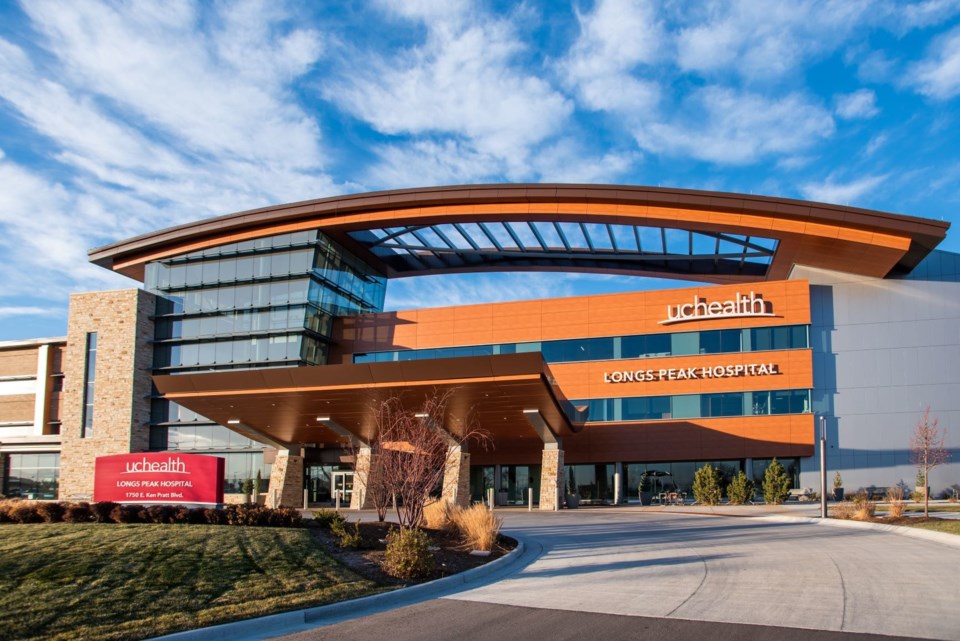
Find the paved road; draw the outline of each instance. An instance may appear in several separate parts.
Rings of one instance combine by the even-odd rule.
[[[596,638],[841,639],[850,633],[960,640],[960,548],[881,532],[741,518],[621,509],[548,513],[504,512],[506,530],[526,540],[528,550],[520,561],[481,586],[416,605],[307,631],[288,639],[392,639],[454,638],[473,639],[536,638]]]

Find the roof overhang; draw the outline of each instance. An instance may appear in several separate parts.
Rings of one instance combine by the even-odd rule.
[[[945,236],[950,223],[850,207],[742,194],[629,186],[521,184],[442,187],[391,191],[326,198],[241,212],[161,230],[89,251],[91,261],[142,281],[147,262],[222,244],[299,230],[319,229],[359,255],[388,277],[473,271],[514,270],[609,272],[725,283],[786,279],[795,264],[882,278],[911,271]],[[720,269],[705,273],[711,262],[691,262],[687,270],[672,269],[669,259],[661,267],[644,255],[631,263],[629,252],[574,252],[554,257],[522,247],[512,251],[500,251],[496,259],[484,263],[424,262],[423,268],[405,272],[363,243],[364,231],[465,223],[539,222],[636,226],[738,236],[742,239],[758,238],[776,242],[776,250],[762,274],[753,268],[739,272],[729,270],[729,261]],[[706,254],[690,251],[692,259],[709,258]]]
[[[543,441],[527,414],[536,410],[555,438],[569,436],[582,427],[568,420],[569,402],[564,398],[539,352],[436,360],[266,369],[154,376],[154,382],[161,395],[218,423],[280,448],[292,448],[307,444],[342,447],[352,439],[342,431],[346,430],[360,442],[370,442],[375,435],[374,406],[388,398],[397,396],[410,410],[418,410],[427,396],[451,390],[445,428],[453,429],[472,416],[497,444],[516,440]]]

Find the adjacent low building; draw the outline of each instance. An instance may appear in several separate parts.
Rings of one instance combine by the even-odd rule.
[[[949,226],[944,222],[852,208],[764,197],[641,187],[545,185],[494,185],[407,190],[331,198],[243,212],[159,231],[91,251],[91,261],[144,282],[142,289],[72,295],[67,338],[0,343],[0,439],[6,495],[81,499],[91,495],[96,456],[143,451],[187,451],[224,457],[227,493],[238,494],[245,479],[258,479],[269,503],[329,502],[338,493],[360,507],[375,426],[372,407],[394,395],[413,407],[435,391],[450,392],[446,430],[473,419],[492,436],[492,448],[458,448],[443,487],[450,500],[480,499],[492,490],[499,503],[561,507],[566,492],[594,502],[634,501],[643,474],[661,486],[689,490],[696,468],[708,461],[729,477],[740,469],[758,480],[774,457],[786,466],[796,487],[819,487],[818,431],[826,429],[828,468],[841,471],[847,489],[915,483],[908,445],[916,420],[927,405],[948,431],[948,447],[957,452],[960,406],[960,256],[937,250]],[[386,285],[391,278],[480,271],[583,271],[690,280],[691,288],[451,307],[440,300],[426,309],[382,312]],[[960,482],[960,456],[931,476],[934,493]]]

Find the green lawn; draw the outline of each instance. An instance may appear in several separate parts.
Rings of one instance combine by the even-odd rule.
[[[360,578],[334,561],[317,546],[307,530],[199,525],[36,524],[0,526],[0,637],[11,640],[40,639],[62,640],[83,639],[135,640],[198,627],[363,596],[380,590],[373,582]]]
[[[940,520],[938,521],[931,521],[909,524],[901,524],[913,527],[960,535],[960,520]]]

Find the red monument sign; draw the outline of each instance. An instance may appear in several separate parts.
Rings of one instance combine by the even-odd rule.
[[[97,457],[95,465],[95,479],[94,500],[142,504],[198,504],[212,505],[223,503],[224,477],[224,459],[219,457],[173,452],[152,452]]]

